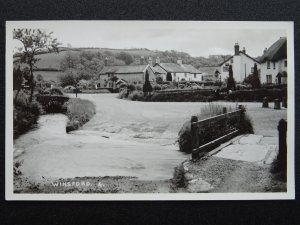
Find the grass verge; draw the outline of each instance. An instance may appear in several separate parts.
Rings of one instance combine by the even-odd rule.
[[[73,98],[66,102],[64,106],[66,109],[66,115],[68,116],[69,120],[67,124],[66,131],[66,132],[70,132],[71,131],[76,130],[79,128],[91,119],[96,112],[96,110],[95,106],[91,101],[78,98]]]

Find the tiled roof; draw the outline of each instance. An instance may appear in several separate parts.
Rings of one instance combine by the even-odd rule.
[[[203,73],[201,74],[208,75],[214,75],[217,69],[220,73],[220,67],[216,66],[208,66],[206,67],[202,67],[198,69]]]
[[[184,69],[190,73],[194,73],[192,74],[199,73],[200,75],[201,71],[200,71],[193,66],[189,64],[182,64],[182,67],[184,67]]]
[[[181,65],[174,63],[159,63],[154,65],[154,68],[160,72],[164,71],[162,72],[166,73],[167,72],[176,73],[201,73],[200,71],[195,68],[191,65],[187,64],[183,64]]]
[[[146,69],[148,65],[129,65],[127,66],[105,66],[100,72],[100,74],[114,73],[117,74],[124,74],[129,73],[127,74],[138,73],[142,73]]]
[[[271,61],[278,61],[278,60],[287,58],[287,41],[286,37],[282,37],[277,41],[265,52],[261,58],[261,62],[264,62],[268,60]]]

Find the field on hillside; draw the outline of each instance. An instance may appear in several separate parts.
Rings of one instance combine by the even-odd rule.
[[[52,81],[57,82],[58,80],[58,78],[61,73],[60,71],[35,71],[34,74],[34,76],[37,76],[38,74],[42,75],[45,81]]]

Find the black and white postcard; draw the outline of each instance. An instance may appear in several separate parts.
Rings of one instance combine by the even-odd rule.
[[[294,170],[294,41],[293,22],[136,21],[6,21],[6,200],[216,200],[295,199]]]

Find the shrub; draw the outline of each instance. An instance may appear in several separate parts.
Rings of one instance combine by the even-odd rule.
[[[128,95],[128,99],[132,100],[133,101],[141,100],[143,97],[143,93],[140,91],[134,91]]]
[[[178,134],[178,142],[180,150],[184,152],[191,153],[192,149],[191,142],[192,138],[191,133],[191,121],[186,121],[183,125]],[[213,125],[207,124],[208,125],[203,125],[202,129],[205,129],[202,137],[201,135],[200,145],[210,142],[221,134],[223,135],[223,131],[224,125],[221,120]],[[201,113],[197,116],[199,120],[204,119],[218,115],[223,114],[223,106],[216,104],[209,104],[209,105],[201,109]],[[243,118],[237,126],[241,133],[253,133],[253,128],[251,120],[246,113]],[[223,122],[227,124],[236,123],[236,119],[232,118]],[[227,107],[227,112],[233,111],[231,107]]]
[[[24,133],[33,127],[33,125],[37,122],[39,115],[43,113],[43,109],[41,105],[34,99],[30,102],[29,100],[30,96],[31,95],[23,90],[19,92],[18,96],[15,100],[14,104],[14,108],[13,112],[14,116],[13,120],[14,138],[15,138],[19,135]],[[14,94],[16,94],[15,91]]]
[[[275,101],[273,100],[277,98],[281,101],[284,96],[287,96],[287,89],[266,89],[260,88],[262,89],[246,90],[240,90],[234,91],[228,94],[226,98],[227,100],[232,101],[249,101],[247,102],[255,101],[262,102],[263,98],[266,97],[271,101]]]
[[[21,170],[20,169],[20,168],[24,162],[24,158],[23,160],[18,160],[14,162],[13,167],[13,174],[16,176],[18,176],[22,174]]]
[[[126,96],[127,92],[127,88],[123,88],[125,89],[120,89],[120,91],[117,97],[117,98],[122,99],[124,99]]]
[[[142,91],[143,87],[141,84],[137,84],[136,87],[137,92],[138,91]]]
[[[143,92],[146,93],[152,92],[152,87],[149,81],[150,80],[146,80],[145,84],[143,86]]]
[[[66,115],[68,116],[69,120],[67,124],[66,131],[69,132],[77,129],[90,120],[96,112],[96,110],[95,106],[91,101],[78,98],[73,98],[66,102],[64,106],[65,107],[67,112]]]
[[[156,91],[162,90],[162,89],[161,85],[157,84],[155,85],[154,85],[153,89]]]
[[[136,88],[134,84],[129,84],[127,87],[128,92],[130,93],[136,90]]]
[[[172,185],[175,187],[180,188],[185,187],[184,171],[184,167],[182,162],[181,164],[174,168],[174,170],[173,177],[171,181],[172,181]]]

